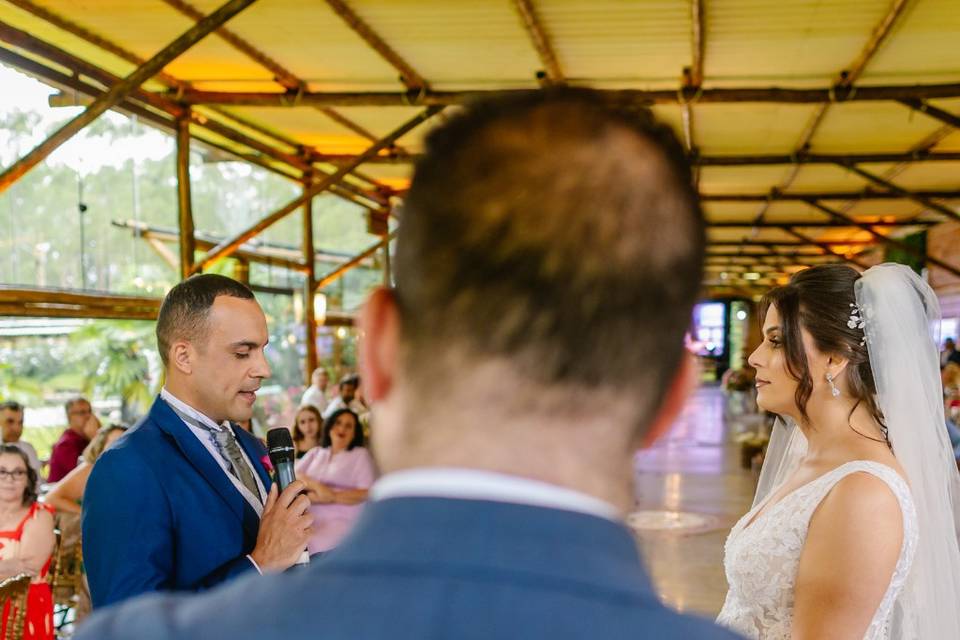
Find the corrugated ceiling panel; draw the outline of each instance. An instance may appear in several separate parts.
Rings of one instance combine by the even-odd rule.
[[[766,193],[781,180],[784,170],[783,166],[722,167],[713,166],[702,167],[700,174],[700,192],[711,194],[748,193]]]
[[[319,91],[389,91],[402,89],[395,70],[375,52],[321,0],[261,0],[230,21],[228,28],[249,41],[260,50],[265,52],[298,77],[308,81],[311,89]],[[223,0],[191,0],[194,5],[206,12],[216,9]],[[351,2],[351,6],[360,6],[355,2]]]
[[[715,104],[700,104],[693,108],[695,142],[702,154],[760,154],[773,153],[778,154],[791,153],[795,148],[804,128],[815,110],[815,105],[767,104]]]
[[[682,76],[682,67],[691,65],[690,26],[691,17],[689,3],[672,0],[647,0],[640,2],[625,0],[595,0],[589,3],[578,0],[537,0],[535,4],[546,31],[552,39],[561,66],[568,77],[575,79],[585,79],[598,86],[628,86],[642,87],[677,86]]]
[[[915,0],[909,4],[907,11],[900,19],[889,39],[880,49],[868,67],[863,77],[863,84],[900,83],[943,83],[960,81],[960,57],[957,53],[958,35],[960,31],[960,7],[956,0]]]
[[[852,102],[835,104],[828,111],[813,140],[812,151],[822,153],[860,153],[905,151],[941,127],[943,123],[895,103],[879,102]]]
[[[924,162],[911,165],[895,178],[895,183],[899,186],[911,189],[960,189],[960,168],[956,162]]]
[[[351,0],[350,7],[403,58],[436,89],[536,87],[534,72],[540,64],[516,14],[508,2],[491,2],[484,0],[459,0],[455,2],[427,2],[412,0]],[[354,36],[361,46],[367,47],[358,36]]]
[[[194,22],[159,0],[144,0],[134,3],[122,0],[44,0],[38,4],[103,36],[143,58],[149,58],[192,26]],[[218,37],[212,35],[203,39],[166,67],[165,71],[179,78],[198,82],[198,87],[232,90],[277,90],[277,86],[271,82],[272,74],[235,50]],[[208,84],[204,81],[222,81]]]
[[[866,185],[863,179],[840,167],[832,165],[804,165],[800,170],[789,191],[796,192],[851,191],[863,189]]]
[[[706,84],[749,85],[785,84],[825,86],[859,54],[876,24],[886,12],[890,3],[885,0],[716,0],[707,3],[707,28],[705,60]]]

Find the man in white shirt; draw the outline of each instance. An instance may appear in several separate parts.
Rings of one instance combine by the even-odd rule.
[[[0,430],[2,434],[3,444],[13,444],[22,450],[27,457],[31,466],[37,474],[38,479],[42,480],[40,473],[41,467],[37,453],[34,447],[28,442],[21,440],[24,423],[24,407],[15,401],[6,401],[0,405]]]
[[[327,404],[326,394],[329,381],[329,374],[323,367],[319,367],[312,372],[311,379],[311,385],[305,390],[300,401],[300,406],[304,406],[309,405],[314,407],[319,411],[323,411]]]
[[[453,638],[729,640],[735,636],[704,621],[665,609],[643,568],[635,540],[622,518],[634,505],[634,451],[652,441],[678,414],[697,377],[682,342],[701,283],[705,238],[704,222],[683,148],[667,126],[637,108],[585,90],[556,88],[488,99],[459,109],[430,132],[405,201],[393,264],[397,289],[374,291],[362,311],[360,363],[365,393],[377,416],[371,447],[382,474],[357,524],[341,545],[307,570],[264,581],[245,580],[193,598],[164,597],[92,619],[77,640],[116,640],[124,633],[146,640],[256,637],[261,640]],[[265,618],[263,610],[298,614]]]
[[[331,416],[335,411],[346,408],[351,410],[359,416],[365,417],[368,412],[368,408],[360,400],[357,396],[357,392],[360,382],[360,378],[352,374],[348,374],[342,378],[339,384],[339,395],[331,400],[322,413],[322,417],[325,419]]]

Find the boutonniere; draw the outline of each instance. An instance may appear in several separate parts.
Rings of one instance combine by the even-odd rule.
[[[260,460],[261,463],[268,473],[273,473],[273,466],[270,460],[269,455],[265,454]]]

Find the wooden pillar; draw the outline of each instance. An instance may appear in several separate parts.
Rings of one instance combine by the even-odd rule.
[[[383,256],[384,260],[383,269],[383,287],[392,287],[392,270],[390,246],[390,235],[385,233],[383,243]]]
[[[177,177],[180,248],[180,271],[181,279],[186,279],[193,273],[195,250],[195,234],[192,207],[189,165],[190,144],[189,115],[177,120],[176,153],[176,173]]]
[[[314,300],[316,293],[315,251],[313,233],[313,198],[309,198],[304,204],[302,226],[304,259],[307,265],[306,278],[304,290],[304,307],[306,352],[304,376],[305,384],[310,386],[312,372],[318,365],[317,342],[317,326],[316,322]]]
[[[249,277],[250,261],[242,258],[236,258],[236,265],[233,274],[234,279],[248,286],[250,281]]]

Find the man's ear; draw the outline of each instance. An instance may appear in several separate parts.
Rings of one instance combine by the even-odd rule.
[[[397,372],[399,355],[400,325],[399,311],[394,292],[386,288],[379,288],[369,296],[361,312],[359,319],[361,338],[359,350],[359,368],[364,387],[364,396],[373,403],[384,400],[391,393]]]
[[[697,363],[693,355],[685,350],[674,378],[667,390],[656,416],[642,437],[640,448],[645,448],[650,446],[667,431],[681,413],[688,399],[698,386],[699,370]]]
[[[194,349],[192,344],[185,340],[179,340],[171,344],[169,362],[171,368],[174,368],[184,375],[189,375],[193,373],[193,365],[195,357]]]

